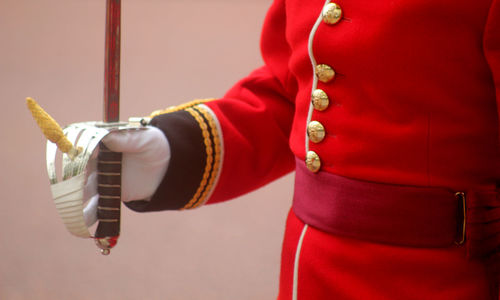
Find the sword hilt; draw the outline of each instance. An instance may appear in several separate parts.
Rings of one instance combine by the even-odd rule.
[[[98,195],[99,193],[97,216],[99,222],[95,234],[95,241],[97,245],[101,250],[102,254],[107,255],[110,253],[110,249],[115,246],[119,237],[120,231],[121,192],[121,173],[122,153],[110,151],[101,141],[97,160],[98,184]]]

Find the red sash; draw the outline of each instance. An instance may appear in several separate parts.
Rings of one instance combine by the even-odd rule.
[[[484,258],[496,273],[500,268],[500,198],[497,190],[480,190],[454,191],[444,188],[404,186],[369,182],[351,179],[325,172],[313,173],[307,170],[303,162],[297,160],[293,209],[298,218],[307,224],[323,231],[337,235],[381,243],[404,246],[419,247],[446,247],[462,245],[464,238],[469,258]]]

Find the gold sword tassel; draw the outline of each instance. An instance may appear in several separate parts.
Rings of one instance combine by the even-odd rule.
[[[44,110],[40,106],[33,98],[27,97],[26,100],[27,106],[36,122],[44,135],[48,140],[56,144],[59,149],[64,153],[66,153],[72,161],[78,154],[82,152],[82,148],[80,147],[76,148],[67,138],[64,134],[62,129],[58,123]]]

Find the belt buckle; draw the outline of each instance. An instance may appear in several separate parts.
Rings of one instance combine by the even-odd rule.
[[[462,223],[457,225],[457,239],[455,240],[455,244],[458,245],[462,245],[465,243],[466,237],[466,223],[467,213],[466,200],[466,196],[464,192],[457,192],[456,191],[455,196],[459,203],[458,204],[458,215],[460,218],[462,222],[460,222]]]

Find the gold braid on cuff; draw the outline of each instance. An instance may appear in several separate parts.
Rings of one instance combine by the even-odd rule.
[[[217,100],[212,98],[210,99],[197,99],[178,106],[174,106],[152,112],[149,118],[153,118],[160,115],[181,111],[186,111],[195,119],[198,124],[201,131],[205,148],[206,160],[203,176],[197,189],[194,195],[181,210],[197,208],[205,203],[213,189],[218,176],[221,163],[222,144],[221,135],[218,130],[217,123],[213,116],[201,105],[207,102]]]
[[[185,111],[189,112],[195,119],[198,123],[202,132],[206,154],[206,163],[203,176],[199,186],[191,200],[182,209],[190,209],[198,207],[204,203],[212,190],[221,164],[221,139],[215,122],[211,114],[206,111],[202,106],[195,106],[194,107],[186,108]]]

